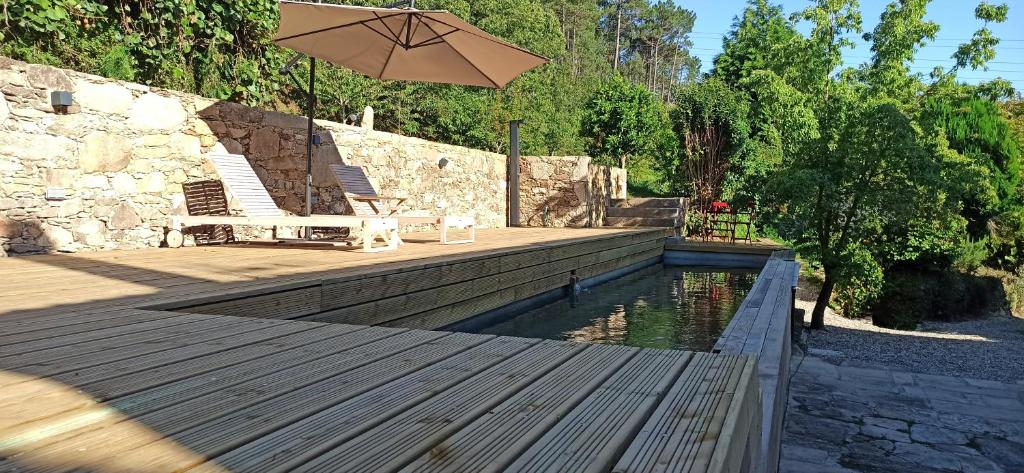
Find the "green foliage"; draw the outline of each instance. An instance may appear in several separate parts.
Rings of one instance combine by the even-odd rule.
[[[987,100],[975,99],[956,101],[929,98],[923,105],[922,118],[926,126],[945,136],[951,149],[959,153],[976,165],[987,170],[987,178],[984,184],[967,196],[966,201],[972,234],[977,237],[982,236],[989,220],[999,213],[1005,212],[1019,204],[1018,194],[1021,183],[1020,149],[1008,122],[997,105]]]
[[[921,320],[932,319],[952,321],[986,316],[995,311],[1004,309],[1007,304],[1007,297],[1000,279],[992,276],[946,271],[911,271],[892,271],[886,274],[886,281],[881,295],[869,310],[876,325],[903,330],[914,330]]]
[[[1007,19],[1008,7],[1005,3],[997,6],[983,1],[976,7],[975,14],[976,18],[984,21],[984,26],[975,32],[970,41],[959,46],[953,57],[956,62],[955,69],[961,69],[969,66],[973,69],[983,68],[987,70],[986,63],[995,58],[995,48],[1000,42],[987,27],[989,22],[1002,23]]]
[[[783,16],[782,7],[769,4],[767,0],[749,0],[748,5],[740,17],[735,18],[730,32],[723,41],[723,52],[714,58],[714,68],[711,75],[724,81],[731,86],[736,87],[759,71],[769,71],[782,78],[795,78],[799,73],[796,71],[798,52],[803,40],[792,22]]]
[[[1024,248],[1024,212],[1020,212],[1019,140],[993,101],[1014,96],[1005,80],[967,87],[956,83],[955,75],[936,71],[932,85],[909,69],[917,51],[935,37],[939,26],[926,20],[929,0],[895,0],[886,7],[875,30],[863,36],[871,42],[872,60],[857,69],[840,70],[843,49],[854,46],[848,37],[860,31],[861,18],[857,0],[817,0],[787,21],[781,9],[760,0],[753,0],[726,39],[723,54],[716,59],[715,75],[749,96],[750,139],[741,166],[731,167],[736,191],[755,196],[762,210],[760,220],[824,269],[823,289],[812,318],[818,320],[829,301],[847,315],[856,315],[871,307],[894,306],[909,289],[890,281],[893,274],[925,268],[942,270],[953,266],[968,269],[996,262],[1005,267],[1015,263]],[[986,51],[998,42],[981,31],[957,59],[979,68],[992,57]],[[1005,20],[1005,6],[980,5],[976,15],[984,22]],[[810,22],[809,35],[798,34],[795,21]],[[895,326],[916,326],[916,315],[909,321],[886,321]],[[965,294],[974,291],[972,283],[961,283]]]
[[[916,50],[935,38],[940,26],[934,22],[924,20],[927,5],[930,0],[905,0],[890,3],[882,14],[880,21],[872,33],[864,34],[864,40],[872,42],[873,57],[871,67],[866,70],[867,82],[877,89],[875,93],[895,96],[904,101],[909,101],[922,87],[918,74],[910,74],[908,64],[913,61]]]
[[[763,205],[779,204],[774,199],[775,195],[764,188],[769,178],[781,169],[787,157],[801,155],[819,136],[818,123],[807,96],[786,82],[771,70],[754,71],[740,82],[739,87],[746,91],[750,97],[749,122],[751,126],[751,137],[746,158],[734,174],[735,192],[753,196]]]
[[[988,238],[984,238],[973,240],[968,238],[957,248],[953,267],[960,271],[968,272],[972,272],[982,267],[990,255],[989,242]]]
[[[588,138],[581,133],[582,107],[598,87],[612,77],[612,42],[616,36],[613,5],[595,0],[420,0],[416,5],[423,9],[446,9],[493,34],[552,59],[551,64],[528,73],[500,91],[459,86],[377,81],[321,62],[317,69],[318,117],[341,121],[371,105],[375,110],[377,128],[454,144],[506,152],[508,120],[523,119],[522,150],[528,154],[583,154]],[[7,0],[0,12],[0,54],[37,62],[300,114],[305,106],[304,94],[277,71],[290,54],[272,43],[279,17],[277,0],[146,0]],[[655,102],[666,101],[687,64],[696,64],[688,52],[685,34],[693,27],[694,14],[669,2],[633,1],[620,31],[622,60],[638,72],[627,76],[632,83],[655,91]],[[383,7],[389,0],[357,0],[346,3]],[[645,178],[653,187],[664,186],[664,178],[656,173]],[[303,80],[308,67],[303,60],[294,73]]]
[[[836,292],[834,301],[840,314],[849,317],[858,316],[878,298],[881,293],[884,282],[883,270],[870,250],[860,245],[852,245],[841,257],[843,261],[842,268],[836,280]]]
[[[679,141],[680,151],[666,167],[676,170],[673,184],[678,189],[689,188],[693,207],[699,211],[705,211],[713,200],[720,198],[731,174],[730,169],[744,166],[750,132],[747,97],[741,92],[732,89],[724,82],[713,77],[699,83],[682,88],[677,93],[677,107],[670,112],[672,124]]]
[[[600,87],[584,107],[581,132],[588,141],[585,151],[599,163],[626,166],[636,157],[646,165],[674,146],[665,106],[645,87],[627,82],[624,78],[616,75]]]

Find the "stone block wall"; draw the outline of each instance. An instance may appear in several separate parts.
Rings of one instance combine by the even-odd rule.
[[[185,213],[181,184],[193,180],[218,178],[204,154],[225,151],[246,155],[277,204],[287,211],[300,212],[303,206],[305,161],[305,118],[39,65],[28,64],[0,57],[0,255],[42,252],[158,247],[170,215]],[[346,207],[326,165],[341,162],[363,166],[381,194],[406,197],[409,209],[475,215],[480,227],[504,226],[506,210],[505,156],[324,121],[316,122],[324,143],[315,150],[313,179],[316,213],[347,213]],[[50,104],[50,91],[73,91],[75,102],[67,114],[55,114]],[[63,200],[47,193],[64,190]]]
[[[624,169],[594,164],[589,156],[527,156],[520,159],[520,219],[524,226],[576,227],[595,227],[603,225],[605,210],[609,199],[626,198],[626,174]]]

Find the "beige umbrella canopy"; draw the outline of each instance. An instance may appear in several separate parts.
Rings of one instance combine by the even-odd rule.
[[[277,44],[383,80],[400,80],[456,84],[500,88],[524,72],[546,63],[547,59],[492,36],[446,11],[362,7],[282,1],[280,27],[274,40]]]
[[[290,1],[280,1],[281,20],[275,43],[307,55],[310,59],[310,74],[307,94],[307,164],[305,214],[311,216],[312,178],[313,117],[315,113],[315,58],[319,58],[378,79],[445,83],[500,88],[524,72],[546,63],[547,59],[499,39],[465,22],[449,12],[410,9],[375,8]],[[290,69],[301,56],[296,56],[281,69],[282,74],[291,74]]]

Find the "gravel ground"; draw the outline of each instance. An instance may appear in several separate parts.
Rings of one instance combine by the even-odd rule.
[[[805,331],[808,352],[839,365],[889,369],[947,376],[966,377],[1024,384],[1024,320],[1005,314],[996,314],[986,318],[962,322],[926,322],[916,331],[899,331],[872,326],[870,318],[852,319],[841,317],[830,310],[826,312],[825,329],[818,331]],[[808,289],[802,279],[796,307],[805,309],[805,324],[809,324],[816,291]]]

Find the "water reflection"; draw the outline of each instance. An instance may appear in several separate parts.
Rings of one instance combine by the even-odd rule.
[[[481,333],[647,347],[709,351],[752,286],[757,273],[686,267],[656,265],[588,290],[581,295],[576,307],[571,307],[567,299],[524,313],[516,318],[485,328]]]

